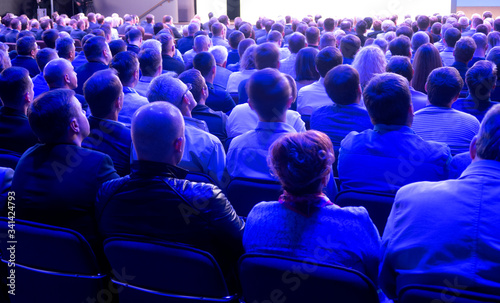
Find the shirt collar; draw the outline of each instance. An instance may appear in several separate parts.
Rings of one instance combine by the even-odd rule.
[[[123,92],[124,94],[133,93],[137,93],[135,89],[132,88],[127,86],[123,86]]]
[[[396,131],[404,133],[415,134],[415,133],[410,127],[403,125],[392,125],[380,124],[376,124],[374,127],[374,131],[376,131],[382,133],[382,134],[385,133],[392,131]]]
[[[480,175],[497,178],[500,178],[500,162],[493,160],[478,160],[480,161],[473,162],[466,168],[459,179],[461,179],[467,176],[474,175]]]
[[[157,176],[172,177],[180,179],[185,179],[188,171],[176,166],[160,162],[147,161],[143,160],[134,160],[131,166],[131,171],[133,176],[142,175],[152,175]]]
[[[296,130],[293,127],[286,123],[282,122],[265,122],[259,121],[257,125],[256,130],[262,130],[266,131],[269,130],[273,132],[294,132],[295,134]]]
[[[141,76],[141,78],[139,80],[140,82],[149,83],[154,79],[154,77],[146,76]]]
[[[22,117],[27,119],[27,117],[24,113],[23,111],[8,107],[4,106],[0,107],[0,112],[4,113],[5,114],[11,116],[17,116]]]

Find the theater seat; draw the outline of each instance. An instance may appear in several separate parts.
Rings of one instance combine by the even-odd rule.
[[[146,302],[150,303],[163,302],[238,302],[236,296],[230,296],[222,273],[215,259],[207,252],[184,245],[130,235],[106,239],[104,246],[104,250],[114,273],[120,273],[120,276],[114,276],[112,280],[118,290],[120,303],[129,303]]]
[[[15,262],[15,295],[9,295],[11,303],[40,302],[87,302],[87,298],[96,300],[104,292],[110,292],[105,288],[108,284],[107,276],[102,274],[90,245],[78,232],[68,229],[12,218],[15,223],[10,222],[8,218],[0,217],[0,239],[1,261],[7,265],[13,258]],[[15,207],[8,210],[15,212]],[[6,249],[14,247],[14,251]],[[2,273],[2,279],[7,276]],[[13,240],[18,242],[8,242]],[[11,202],[15,202],[15,198]]]
[[[465,289],[455,289],[447,287],[430,286],[420,285],[407,285],[400,290],[398,303],[434,303],[443,302],[464,303],[493,302],[500,302],[500,296],[472,292]]]
[[[13,169],[15,169],[19,160],[21,156],[21,155],[15,152],[3,149],[0,149],[0,167],[5,167]]]
[[[293,303],[316,302],[355,303],[375,303],[379,301],[376,289],[372,281],[360,272],[347,268],[315,262],[311,257],[306,260],[280,256],[263,254],[252,254],[244,254],[240,259],[239,266],[240,279],[245,302],[280,302]]]

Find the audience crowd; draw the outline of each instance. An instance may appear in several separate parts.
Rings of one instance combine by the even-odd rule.
[[[470,291],[499,295],[500,237],[494,230],[500,223],[500,84],[497,74],[500,64],[500,20],[487,11],[482,14],[417,15],[336,19],[319,15],[302,18],[260,19],[254,24],[236,17],[233,25],[225,14],[203,23],[198,15],[186,26],[176,26],[168,14],[156,23],[151,14],[142,21],[135,15],[78,14],[71,17],[57,13],[37,20],[8,13],[0,19],[0,166],[1,204],[3,217],[7,214],[5,193],[15,191],[17,218],[73,229],[83,234],[100,260],[104,259],[102,241],[118,234],[132,234],[190,245],[211,252],[221,267],[231,291],[238,292],[237,262],[242,253],[255,252],[305,258],[354,269],[368,276],[379,289],[380,301],[397,299],[401,288],[409,284],[448,286],[446,280]],[[246,217],[239,216],[226,196],[226,188],[234,178],[281,184],[284,193],[275,201],[258,203]],[[339,207],[334,203],[337,192],[367,192],[389,196],[394,202],[384,231],[380,235],[364,207]],[[194,174],[200,174],[210,182],[191,181]]]

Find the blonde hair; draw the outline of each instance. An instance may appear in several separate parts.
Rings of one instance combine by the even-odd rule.
[[[385,72],[387,63],[385,57],[385,56],[380,48],[376,46],[369,46],[361,49],[356,55],[352,64],[353,67],[358,71],[360,79],[360,85],[364,88],[368,83],[376,74],[380,74]]]

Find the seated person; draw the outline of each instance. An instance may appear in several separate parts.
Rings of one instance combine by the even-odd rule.
[[[102,152],[110,156],[119,175],[124,176],[130,174],[130,166],[131,140],[130,129],[118,121],[118,116],[123,104],[123,99],[122,84],[114,71],[108,69],[94,73],[86,82],[84,86],[84,94],[92,112],[88,119],[90,127],[90,135],[82,141],[83,147]]]
[[[494,105],[483,118],[479,132],[470,145],[470,156],[473,160],[458,180],[449,180],[438,182],[419,182],[402,187],[398,192],[382,238],[382,246],[383,256],[379,279],[381,287],[389,298],[397,298],[401,288],[409,284],[418,284],[442,287],[457,295],[463,290],[485,294],[500,295],[500,277],[497,270],[500,266],[499,253],[500,235],[495,228],[500,222],[500,205],[497,200],[500,195],[500,105]],[[443,291],[442,295],[449,296]]]
[[[452,105],[457,99],[463,86],[463,82],[457,70],[451,67],[441,67],[433,70],[428,77],[426,84],[428,99],[430,105],[416,112],[414,117],[413,128],[416,133],[424,140],[441,142],[447,144],[450,148],[452,155],[455,155],[467,151],[472,140],[479,130],[479,123],[478,119],[469,114],[453,109]]]
[[[189,83],[191,86],[191,92],[197,104],[191,112],[193,118],[200,120],[205,121],[208,127],[210,133],[218,137],[222,144],[227,139],[226,126],[227,117],[222,111],[214,111],[205,104],[208,97],[209,90],[201,73],[196,69],[190,69],[180,74],[179,79],[187,85]]]
[[[380,237],[366,210],[362,207],[349,207],[341,208],[331,202],[321,191],[328,182],[332,164],[335,160],[332,144],[326,135],[317,131],[308,131],[304,133],[287,134],[277,139],[270,148],[270,168],[279,179],[284,191],[278,202],[261,202],[254,207],[248,216],[243,239],[243,245],[246,253],[266,253],[313,260],[318,262],[351,268],[367,275],[375,284],[377,279],[380,249]]]
[[[44,78],[43,71],[48,62],[58,58],[58,54],[54,49],[48,48],[44,48],[37,52],[36,58],[37,64],[39,67],[41,72],[36,76],[32,79],[34,87],[34,98],[38,97],[41,94],[49,90],[48,85]]]
[[[132,171],[131,175],[105,183],[98,192],[96,207],[96,215],[100,233],[103,238],[107,238],[124,233],[148,236],[153,238],[187,244],[209,252],[213,255],[226,275],[236,266],[238,258],[242,252],[242,235],[245,224],[238,216],[225,196],[219,188],[211,184],[185,181],[186,171],[177,166],[183,157],[185,143],[184,124],[183,117],[179,109],[167,102],[154,102],[140,108],[132,118],[132,138],[138,159],[132,163]]]
[[[40,70],[35,59],[38,49],[35,38],[31,36],[25,36],[16,41],[16,48],[18,55],[13,59],[11,61],[12,66],[22,67],[27,69],[29,71],[30,77],[34,77],[40,73]]]
[[[360,133],[350,132],[341,143],[338,164],[338,170],[341,183],[341,190],[347,190],[351,189],[389,193],[394,195],[401,186],[418,181],[437,181],[447,179],[451,157],[449,148],[445,144],[425,141],[411,129],[413,114],[410,92],[408,82],[404,77],[391,73],[385,73],[374,76],[365,88],[362,96],[375,129],[366,130]]]
[[[466,73],[469,69],[468,64],[472,59],[475,51],[477,47],[474,41],[471,37],[463,37],[459,40],[458,40],[455,46],[454,53],[453,53],[455,60],[451,66],[457,69],[465,85],[462,89],[466,91],[468,89],[466,84],[465,77]]]
[[[483,120],[485,113],[494,105],[498,102],[492,102],[490,98],[492,92],[495,88],[497,80],[497,71],[493,63],[485,60],[481,60],[468,70],[465,77],[469,90],[469,94],[466,98],[460,99],[453,103],[452,108],[468,113],[476,117],[479,121]]]
[[[38,143],[38,139],[31,129],[26,112],[33,101],[33,85],[29,73],[26,69],[19,67],[9,67],[0,74],[0,98],[3,102],[3,107],[0,107],[0,149],[5,150],[5,152],[10,154],[12,152],[20,156],[29,148]]]
[[[111,159],[108,155],[80,147],[81,143],[90,131],[88,122],[79,102],[74,96],[74,91],[66,89],[56,89],[43,94],[32,103],[28,112],[29,122],[35,133],[43,144],[37,144],[25,152],[18,163],[12,183],[12,189],[16,194],[16,218],[23,219],[73,229],[82,234],[94,248],[99,247],[101,242],[97,239],[97,231],[94,216],[95,212],[94,207],[97,192],[102,183],[111,179],[118,178]]]
[[[340,144],[346,135],[352,131],[362,132],[364,130],[373,128],[369,115],[366,109],[360,105],[361,99],[361,88],[359,82],[359,75],[357,71],[349,65],[340,65],[335,67],[327,73],[324,82],[325,88],[328,96],[333,101],[333,105],[324,106],[314,111],[311,117],[311,128],[322,132],[328,135],[334,147],[335,155],[338,155]]]
[[[326,47],[319,52],[315,60],[317,69],[320,75],[320,79],[312,84],[305,86],[299,90],[297,100],[297,111],[302,115],[311,115],[314,110],[322,106],[331,105],[332,103],[325,90],[324,83],[324,78],[329,71],[336,66],[341,65],[343,60],[342,55],[338,49],[334,47]]]
[[[76,93],[82,95],[83,93],[83,87],[86,80],[92,76],[94,72],[105,69],[109,68],[109,64],[113,57],[105,38],[101,36],[93,36],[84,41],[82,41],[83,45],[83,49],[86,59],[85,63],[80,65],[76,65],[75,71],[77,74],[78,84],[75,90]],[[75,59],[73,63],[76,61]]]
[[[239,177],[243,177],[255,179],[276,180],[271,174],[267,162],[268,151],[271,144],[280,137],[288,133],[294,133],[297,131],[286,122],[287,110],[293,101],[291,88],[288,80],[280,73],[275,69],[268,68],[258,71],[252,75],[248,84],[249,99],[248,103],[251,108],[257,113],[259,121],[255,129],[247,132],[233,139],[229,147],[227,159],[227,170],[231,178]]]

